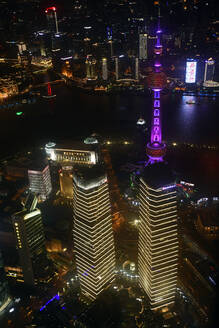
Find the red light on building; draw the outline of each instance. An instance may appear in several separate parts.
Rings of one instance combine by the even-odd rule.
[[[55,11],[56,11],[56,7],[54,6],[50,7],[48,7],[45,11],[45,13],[48,13],[48,11],[52,11],[50,10]]]

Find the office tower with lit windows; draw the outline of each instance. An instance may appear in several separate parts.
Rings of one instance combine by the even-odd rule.
[[[174,302],[176,289],[177,277],[178,253],[177,218],[177,211],[176,188],[175,181],[170,170],[166,164],[162,163],[155,163],[152,165],[148,165],[145,169],[140,181],[139,202],[140,202],[139,215],[140,220],[139,229],[138,261],[139,273],[139,281],[140,285],[147,294],[150,300],[151,309],[157,309],[170,304]]]
[[[60,192],[61,196],[66,198],[71,199],[73,198],[73,167],[71,166],[62,166],[62,167],[59,171],[60,190]]]
[[[148,35],[146,34],[139,34],[139,59],[144,60],[148,58],[147,53],[147,41]]]
[[[19,257],[20,263],[23,273],[23,278],[25,284],[33,286],[37,283],[42,282],[47,282],[49,274],[48,275],[49,269],[48,260],[46,254],[44,229],[42,219],[41,211],[36,208],[37,204],[37,198],[34,194],[29,194],[24,205],[23,209],[19,212],[15,213],[12,217],[12,221],[15,235],[16,242],[16,246],[18,250]]]
[[[87,55],[85,63],[86,65],[86,76],[87,80],[95,80],[97,79],[96,66],[96,59],[91,55]]]
[[[176,185],[174,177],[168,165],[164,163],[163,158],[166,152],[166,146],[162,139],[161,112],[160,94],[166,78],[161,70],[160,56],[162,52],[162,46],[160,40],[161,29],[158,26],[157,35],[157,41],[154,51],[156,56],[154,73],[151,77],[151,88],[154,92],[153,108],[151,132],[150,140],[147,145],[147,150],[148,160],[140,179],[139,202],[139,216],[140,220],[139,229],[138,259],[139,279],[139,283],[148,296],[151,304],[151,309],[155,310],[174,303],[177,280],[178,252],[177,215]]]
[[[108,78],[108,71],[107,62],[107,58],[103,58],[102,61],[102,78],[105,82]]]
[[[74,175],[73,179],[74,193],[73,197],[74,215],[74,231],[73,235],[76,257],[76,264],[80,282],[82,293],[92,300],[96,299],[98,295],[114,281],[115,277],[115,254],[114,241],[112,227],[111,208],[110,203],[107,177],[104,168],[100,165],[95,165],[91,167],[79,167]]]
[[[11,300],[11,298],[9,294],[8,286],[5,275],[4,269],[3,260],[1,252],[0,253],[0,314],[1,316],[1,312],[10,304]]]
[[[31,192],[35,193],[40,201],[45,201],[49,196],[52,190],[52,187],[50,173],[49,165],[47,163],[45,164],[43,163],[41,164],[32,168],[28,170],[29,188]]]

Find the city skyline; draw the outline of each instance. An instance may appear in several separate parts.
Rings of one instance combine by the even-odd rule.
[[[216,9],[216,1],[171,1],[115,0],[33,1],[0,1],[0,116],[1,120],[0,197],[0,326],[13,328],[46,327],[121,328],[125,327],[217,328],[219,261],[217,250],[219,239],[219,172],[218,96],[219,88],[219,26]]]

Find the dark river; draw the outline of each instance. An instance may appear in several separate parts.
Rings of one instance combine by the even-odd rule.
[[[52,88],[57,97],[53,99],[48,100],[38,97],[34,104],[23,104],[19,106],[17,110],[11,109],[0,109],[1,127],[0,131],[2,155],[12,150],[22,148],[25,146],[38,145],[46,141],[59,139],[81,137],[83,138],[95,132],[105,137],[125,137],[132,138],[136,132],[136,123],[139,117],[143,117],[149,129],[150,127],[152,101],[149,96],[125,95],[93,95],[87,94],[75,88],[71,88],[64,85],[54,85]],[[169,141],[217,145],[219,142],[219,134],[218,130],[219,118],[219,97],[213,98],[185,96],[169,94],[163,97],[162,104],[163,118],[163,136],[164,140]],[[197,103],[190,105],[185,102],[189,99],[194,99]],[[23,111],[22,116],[16,116],[16,111]]]

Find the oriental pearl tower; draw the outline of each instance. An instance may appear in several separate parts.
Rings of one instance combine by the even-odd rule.
[[[155,58],[154,63],[154,68],[153,73],[149,75],[148,82],[149,87],[153,90],[153,104],[152,121],[151,128],[150,141],[147,145],[146,152],[149,158],[146,165],[152,164],[156,162],[162,162],[164,156],[166,152],[166,146],[162,140],[162,131],[161,114],[160,99],[161,91],[166,84],[166,75],[162,71],[162,66],[160,61],[160,57],[162,53],[161,36],[162,32],[160,28],[160,14],[159,12],[158,21],[158,27],[156,32],[157,40],[154,49]]]

